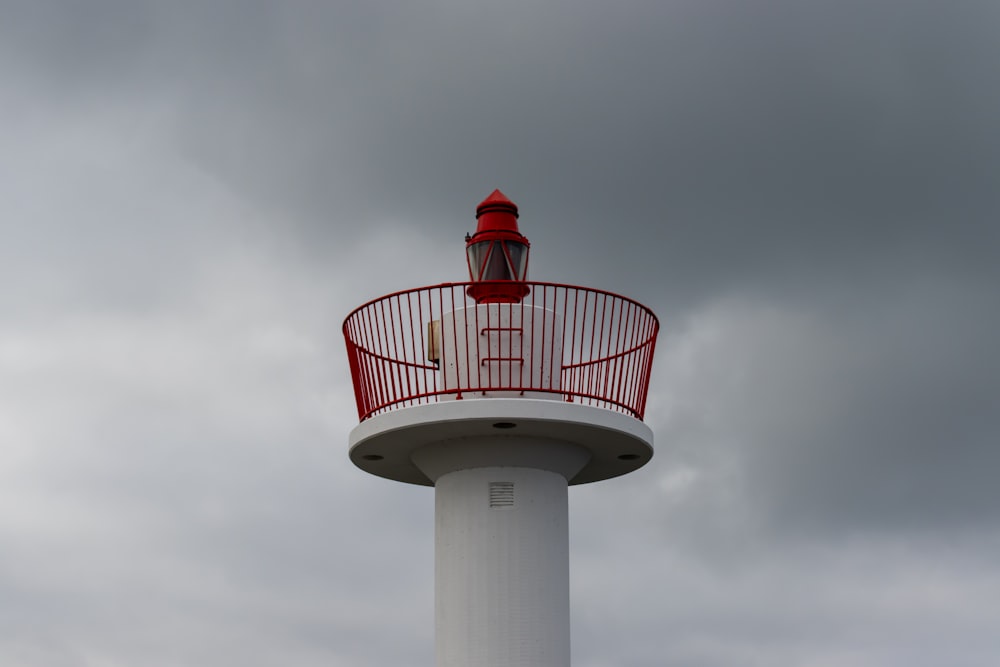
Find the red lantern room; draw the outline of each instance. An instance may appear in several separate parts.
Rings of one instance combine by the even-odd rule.
[[[518,207],[497,189],[477,206],[477,228],[475,234],[466,236],[467,260],[472,284],[466,293],[478,303],[517,303],[530,292],[526,283],[528,259],[530,243],[519,231],[517,222],[518,216]]]

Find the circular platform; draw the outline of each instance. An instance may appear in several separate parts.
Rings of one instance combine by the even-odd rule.
[[[522,398],[482,398],[451,401],[401,408],[369,418],[353,429],[350,435],[350,459],[360,468],[372,474],[397,481],[429,486],[434,484],[413,462],[413,453],[429,444],[467,440],[472,447],[478,441],[508,438],[523,441],[537,440],[573,443],[590,451],[590,460],[568,483],[573,484],[589,483],[624,475],[645,465],[653,456],[653,437],[651,429],[638,419],[607,409],[560,401]]]

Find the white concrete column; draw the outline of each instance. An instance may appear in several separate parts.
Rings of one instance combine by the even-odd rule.
[[[589,459],[589,452],[566,443],[528,442],[512,437],[505,443],[468,443],[432,446],[415,454],[414,461],[435,478],[436,521],[435,525],[436,637],[437,667],[570,667],[569,575],[568,570],[568,476],[576,473]],[[487,460],[501,460],[506,456],[514,465],[476,465]],[[524,467],[529,460],[539,467]]]
[[[493,467],[457,471],[442,476],[436,484],[435,565],[436,593],[435,597],[437,667],[570,667],[567,482],[559,473],[527,468]]]

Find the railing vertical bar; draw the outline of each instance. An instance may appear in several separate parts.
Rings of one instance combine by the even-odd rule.
[[[513,305],[508,303],[499,304],[498,311],[498,338],[497,345],[500,352],[500,356],[504,356],[503,351],[503,331],[505,320],[511,328],[513,325]],[[497,368],[499,377],[498,380],[501,385],[513,388],[513,380],[512,376],[514,363],[513,361],[499,361]],[[509,359],[513,357],[512,347],[513,329],[507,334],[507,353],[506,355]],[[504,378],[504,365],[506,365],[507,374],[506,381]]]
[[[425,291],[420,289],[416,294],[418,324],[420,339],[419,353],[423,354],[427,357],[428,346],[428,342],[425,337],[425,330],[426,326],[424,316],[423,301],[422,297]],[[427,394],[431,393],[431,383],[436,375],[436,373],[431,373],[427,367],[424,367],[421,375],[420,388],[420,394]],[[424,397],[420,402],[430,402],[430,397]],[[430,364],[430,358],[426,359]],[[426,322],[430,323],[430,318]],[[430,375],[430,381],[427,379]]]
[[[535,341],[535,317],[538,313],[536,298],[538,294],[535,290],[531,290],[531,300],[529,312],[531,321],[530,334],[531,338],[528,343],[528,356],[526,358],[524,354],[525,321],[524,316],[524,300],[521,301],[521,344],[519,348],[521,357],[523,359],[527,358],[527,363],[521,364],[521,380],[518,384],[522,395],[524,394],[524,375],[527,371],[528,377],[528,387],[535,387],[535,356],[532,350],[532,345]],[[542,313],[542,327],[545,328],[545,312],[543,308]],[[541,365],[539,365],[539,383],[541,383]]]
[[[411,347],[410,351],[413,374],[414,396],[419,397],[426,393],[426,349],[423,343],[424,337],[424,332],[419,312],[419,292],[409,292],[407,300],[410,323],[410,339]],[[424,398],[415,398],[413,404],[419,404],[424,402]]]
[[[369,334],[372,339],[375,355],[372,359],[372,363],[376,365],[377,381],[373,410],[377,412],[386,399],[387,395],[387,382],[384,365],[382,361],[384,354],[384,347],[382,343],[381,330],[376,321],[377,306],[373,304],[373,306],[369,311],[367,325],[369,329]]]
[[[640,403],[638,409],[638,418],[641,420],[645,412],[646,402],[646,396],[648,389],[649,378],[655,346],[656,331],[659,326],[654,318],[647,317],[647,334],[646,339],[647,343],[644,347],[645,352],[643,361],[642,384],[642,388],[640,392]]]
[[[383,300],[380,302],[381,308],[381,312],[379,324],[379,330],[384,334],[385,346],[383,350],[383,363],[385,367],[388,380],[386,388],[387,392],[387,404],[393,404],[398,393],[396,387],[395,366],[393,363],[390,351],[390,334],[388,326],[389,318],[386,314],[386,304],[388,300]]]
[[[610,313],[608,324],[607,348],[605,354],[605,361],[602,365],[604,369],[603,385],[600,396],[604,397],[605,401],[609,398],[608,393],[611,380],[611,371],[614,361],[612,348],[614,335],[614,328],[618,318],[615,315],[615,308],[621,301],[615,298],[611,300]]]
[[[597,303],[600,295],[595,294],[593,301],[593,318],[591,322],[591,336],[589,346],[586,352],[586,359],[594,360],[596,355],[594,348],[594,344],[598,325],[598,320]],[[581,378],[583,395],[587,396],[592,395],[592,381],[594,369],[593,362],[585,367],[580,367],[584,372],[584,377]],[[588,319],[592,316],[588,309]],[[584,350],[581,346],[581,354]]]
[[[370,354],[367,349],[361,348],[356,359],[360,372],[365,379],[361,389],[361,398],[364,402],[365,415],[366,417],[370,414],[374,407],[374,389],[370,369]],[[353,323],[355,334],[363,344],[367,341],[364,324],[364,313],[358,313],[359,317]]]
[[[514,336],[517,332],[519,341],[517,354],[517,358],[522,360],[520,364],[511,363],[509,372],[511,379],[511,385],[512,389],[522,390],[523,386],[523,376],[525,365],[523,350],[524,318],[523,320],[524,308],[524,298],[516,304],[510,304],[512,327],[509,336],[509,345],[510,357],[515,358],[514,343]],[[514,314],[517,313],[517,327],[513,326]],[[517,371],[516,380],[515,379],[515,366]]]
[[[643,317],[641,353],[637,360],[638,369],[639,385],[636,391],[636,395],[635,402],[637,415],[641,414],[642,406],[643,392],[646,385],[645,377],[646,369],[646,358],[649,353],[650,345],[648,334],[655,322],[655,318],[650,317],[648,313],[644,313]]]
[[[368,349],[372,346],[368,329],[368,308],[364,311],[360,312],[357,324],[359,337],[366,346],[364,357],[359,359],[359,363],[363,361],[364,373],[368,380],[366,390],[366,415],[369,415],[374,409],[376,400],[375,393],[377,390],[375,386],[376,378],[372,377],[371,358],[372,356]]]
[[[601,367],[600,362],[602,358],[603,350],[604,330],[606,317],[607,303],[607,295],[601,292],[600,296],[601,304],[599,326],[595,321],[595,326],[597,335],[596,348],[594,346],[594,341],[592,335],[591,348],[591,357],[596,361],[591,367],[593,371],[590,376],[588,384],[589,404],[593,404],[594,400],[593,396],[596,392],[596,388],[599,384]],[[595,297],[595,307],[597,300]]]
[[[656,324],[656,319],[647,315],[644,316],[643,327],[643,337],[642,354],[639,360],[640,368],[639,372],[640,382],[640,386],[637,393],[637,412],[641,415],[643,394],[646,386],[647,360],[651,350],[649,336]]]
[[[640,308],[635,308],[633,318],[634,337],[631,344],[634,351],[630,357],[630,364],[629,373],[631,378],[629,398],[630,408],[634,413],[638,406],[638,396],[637,391],[641,381],[641,368],[640,364],[643,346],[642,345],[642,327],[644,327],[645,318]]]
[[[438,343],[440,347],[440,359],[437,365],[438,369],[435,371],[431,371],[431,375],[435,394],[439,393],[439,381],[442,389],[447,389],[446,376],[446,360],[444,354],[444,348],[443,313],[441,312],[440,303],[436,318],[435,314],[433,300],[433,294],[437,294],[440,302],[442,290],[440,287],[427,292],[428,321],[432,321],[436,319],[440,321],[438,335]]]
[[[369,407],[370,413],[376,413],[380,408],[385,396],[384,388],[385,384],[383,367],[379,360],[378,355],[381,351],[381,345],[377,335],[377,329],[373,324],[374,312],[374,307],[365,310],[365,336],[375,354],[369,354],[366,362],[369,369],[369,373],[373,375],[371,387],[371,401]]]
[[[555,376],[556,356],[555,314],[558,301],[558,290],[553,287],[551,295],[553,316],[549,317],[549,305],[550,291],[549,286],[544,286],[542,292],[542,362],[539,366],[539,385],[546,389],[552,390],[553,380]],[[544,387],[544,365],[547,359],[548,369],[548,387]],[[546,335],[548,335],[548,352],[546,355],[545,346]],[[560,350],[559,360],[561,365],[562,350]]]
[[[482,360],[483,356],[481,351],[480,330],[481,325],[479,317],[480,313],[479,303],[475,302],[473,306],[474,324],[472,335],[474,335],[475,344],[476,374],[476,380],[474,384],[471,380],[471,376],[472,366],[471,361],[467,363],[468,373],[470,373],[466,389],[467,388],[470,392],[483,386],[482,375]],[[470,333],[466,314],[466,323],[467,355],[472,342],[468,340]],[[487,303],[486,308],[487,326],[489,321],[489,306]],[[468,305],[465,312],[468,313]]]
[[[357,347],[351,334],[352,320],[345,321],[344,328],[345,342],[348,358],[349,368],[355,393],[356,404],[359,414],[359,419],[364,419],[364,408],[362,400],[362,395],[363,379],[357,367]]]
[[[369,368],[373,370],[372,400],[369,413],[376,413],[384,399],[384,370],[380,361],[381,343],[377,333],[377,328],[373,328],[374,304],[370,307],[365,309],[364,313],[365,327],[365,335],[374,353],[370,355],[367,361]]]
[[[609,361],[607,365],[607,376],[605,380],[605,387],[603,394],[609,402],[612,407],[614,407],[615,376],[618,362],[618,352],[622,349],[620,341],[621,327],[624,309],[624,301],[615,297],[612,302],[612,317],[610,321],[609,334]],[[617,307],[618,314],[614,314]]]
[[[555,349],[557,312],[558,304],[558,292],[554,290],[550,291],[547,286],[541,289],[541,303],[536,305],[535,316],[542,316],[541,331],[543,341],[542,346],[541,357],[537,365],[538,373],[538,379],[535,385],[550,392],[555,390],[555,379],[561,372],[563,348],[560,343],[557,357]],[[547,330],[552,342],[548,356],[544,353],[544,343]],[[533,318],[533,330],[536,325]],[[557,365],[559,366],[557,374]]]
[[[637,308],[633,306],[631,310],[629,326],[631,334],[628,344],[630,349],[633,350],[629,354],[627,371],[628,385],[627,391],[624,398],[628,405],[630,410],[634,413],[636,408],[636,388],[638,385],[638,381],[636,369],[636,362],[640,355],[640,351],[637,346],[640,339],[641,332],[640,328],[641,316],[641,311]]]
[[[409,382],[409,374],[405,362],[405,340],[406,332],[404,328],[402,311],[403,303],[402,295],[397,295],[394,301],[396,308],[396,313],[393,328],[394,333],[393,356],[396,361],[397,376],[399,377],[399,387],[400,395],[396,397],[397,403],[407,404],[407,398],[411,395]],[[395,327],[398,322],[398,333]],[[393,311],[390,307],[390,316]]]
[[[616,323],[617,329],[616,338],[617,342],[613,366],[613,376],[611,386],[613,400],[617,405],[615,409],[623,411],[622,402],[623,384],[627,382],[627,378],[622,377],[623,368],[627,360],[627,355],[625,343],[628,333],[628,315],[631,311],[629,303],[619,299],[619,316]]]
[[[441,323],[440,327],[441,345],[441,359],[440,364],[441,370],[439,374],[441,381],[441,390],[446,393],[449,391],[448,381],[448,372],[447,368],[448,360],[447,356],[445,355],[446,347],[444,343],[444,339],[447,333],[444,328],[444,320],[443,301],[444,287],[438,287],[433,291],[437,294],[438,306],[438,317]],[[429,304],[429,308],[433,310],[433,306]],[[453,354],[457,354],[457,350],[453,350]],[[431,297],[429,294],[428,298],[430,302]],[[433,320],[433,311],[431,316]]]
[[[399,387],[400,395],[397,400],[405,399],[413,395],[410,386],[410,374],[409,369],[406,364],[406,340],[407,332],[403,324],[403,295],[396,296],[396,319],[399,325],[399,333],[396,337],[396,341],[393,347],[393,354],[396,358],[397,375],[399,375]],[[403,400],[404,405],[409,403]]]
[[[399,337],[396,330],[396,320],[399,319],[399,297],[397,294],[388,304],[389,308],[388,319],[390,330],[392,344],[391,353],[391,363],[395,373],[393,374],[394,382],[394,388],[393,403],[399,403],[405,396],[404,391],[402,371],[402,366],[399,362]],[[396,312],[394,317],[393,309],[394,305]]]
[[[642,395],[642,389],[645,383],[643,376],[645,371],[645,360],[649,346],[647,338],[648,330],[651,322],[650,318],[643,315],[641,320],[641,324],[637,327],[641,336],[641,341],[636,358],[636,387],[634,393],[633,403],[634,407],[634,413],[637,417],[642,411],[641,399]]]
[[[455,346],[455,353],[458,354],[457,337],[457,318],[458,314],[455,304],[455,287],[451,286],[450,291],[452,319],[452,333]],[[463,314],[463,320],[466,331],[465,333],[466,373],[467,376],[466,387],[469,383],[469,356],[468,333],[467,310]],[[458,364],[458,360],[456,357],[456,387],[458,400],[462,398],[462,389]]]
[[[398,355],[397,346],[397,338],[395,330],[395,325],[392,312],[393,304],[398,297],[396,297],[381,301],[383,305],[382,311],[383,321],[382,329],[386,331],[387,341],[386,352],[385,356],[389,358],[389,373],[392,383],[391,402],[396,403],[402,393],[401,378],[399,370],[399,365],[396,359]],[[386,313],[386,305],[388,302],[388,316]],[[388,341],[391,341],[391,353],[390,348]]]
[[[413,398],[420,395],[421,393],[417,375],[418,369],[416,365],[419,358],[415,350],[416,340],[413,317],[412,298],[413,292],[407,292],[405,302],[407,314],[408,326],[406,329],[406,336],[409,340],[409,350],[407,351],[404,344],[404,353],[407,354],[407,370],[409,405],[413,405],[417,400]]]
[[[614,364],[614,375],[612,383],[612,387],[615,402],[621,404],[622,382],[622,366],[625,360],[621,355],[626,351],[625,343],[627,334],[627,317],[626,312],[631,313],[631,308],[630,304],[618,298],[619,308],[619,316],[616,321],[616,325],[618,328],[616,337],[617,343],[615,351]]]
[[[566,329],[569,318],[569,296],[570,288],[565,287],[560,289],[554,289],[554,297],[553,312],[558,312],[558,302],[560,291],[563,296],[563,307],[561,341],[562,347],[561,355],[560,382],[560,390],[568,388],[572,391],[573,383],[573,378],[568,378],[568,387],[563,387],[562,378],[562,368],[566,366],[574,364],[572,348],[567,364],[567,358],[565,354],[566,346]],[[574,330],[576,325],[575,321],[576,313],[574,308],[573,319],[574,317]],[[576,337],[572,329],[571,331],[571,337]],[[554,375],[550,370],[550,381]],[[574,294],[578,294],[577,290],[573,290]],[[555,323],[553,320],[553,331],[555,327]],[[572,399],[572,394],[567,398]],[[573,373],[572,369],[569,373]]]

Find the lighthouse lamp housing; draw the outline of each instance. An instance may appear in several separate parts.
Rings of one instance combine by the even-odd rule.
[[[526,282],[530,242],[518,230],[518,207],[497,189],[477,207],[477,228],[475,234],[466,236],[467,261],[472,284],[466,293],[478,303],[518,303],[529,291]]]

